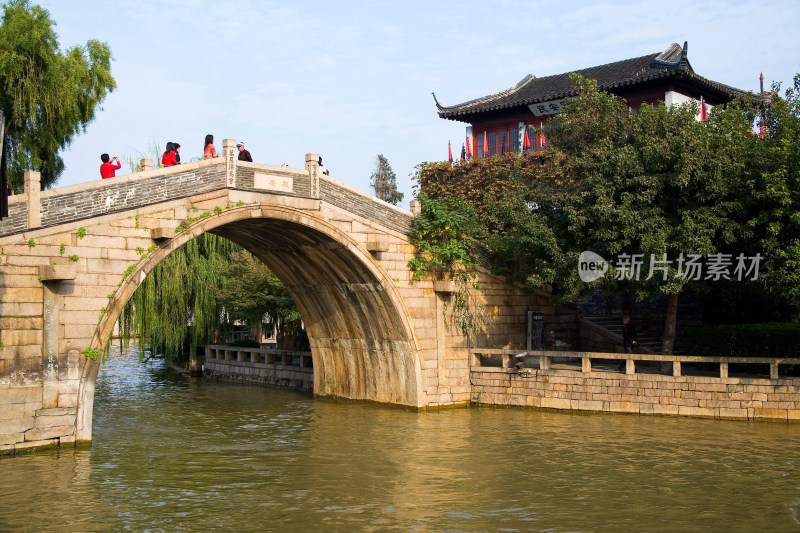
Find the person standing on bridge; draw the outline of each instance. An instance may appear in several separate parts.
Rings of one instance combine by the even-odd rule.
[[[166,144],[166,149],[162,157],[162,166],[167,167],[177,165],[180,163],[176,158],[176,154],[173,141]]]
[[[118,157],[109,158],[109,154],[105,153],[101,155],[102,164],[100,166],[100,170],[101,178],[104,179],[115,177],[115,171],[121,168],[121,163]]]
[[[204,153],[203,158],[204,160],[211,159],[217,157],[217,153],[214,144],[214,139],[212,134],[206,134],[204,142]]]
[[[175,153],[175,158],[178,164],[182,163],[181,162],[180,155],[180,150],[181,146],[179,143],[173,142],[173,145]]]
[[[241,142],[236,144],[236,146],[239,151],[238,160],[240,161],[253,162],[252,156],[249,151],[244,148],[244,144],[245,143]]]

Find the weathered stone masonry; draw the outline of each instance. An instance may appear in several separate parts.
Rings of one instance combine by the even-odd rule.
[[[533,369],[529,373],[517,374],[514,370],[498,368],[481,368],[472,373],[474,400],[484,404],[507,405],[547,409],[627,413],[654,415],[679,415],[720,419],[800,421],[800,378],[767,379],[755,378],[720,378],[708,376],[676,376],[652,374],[627,374]]]
[[[173,250],[206,231],[237,241],[266,262],[288,286],[306,321],[313,352],[315,394],[401,404],[417,408],[470,402],[468,341],[450,328],[442,316],[451,291],[430,281],[412,282],[407,265],[416,252],[407,237],[413,215],[317,173],[315,154],[308,154],[306,170],[238,162],[225,150],[226,157],[43,192],[39,203],[33,193],[12,198],[10,217],[0,228],[0,452],[90,440],[94,383],[100,362],[87,357],[104,350],[119,312],[144,277]],[[472,344],[516,348],[524,346],[527,311],[536,310],[555,317],[545,295],[527,296],[506,285],[503,280],[483,273],[476,297],[491,309],[495,321]]]

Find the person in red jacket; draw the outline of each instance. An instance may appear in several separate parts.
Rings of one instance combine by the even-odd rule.
[[[101,156],[102,163],[100,166],[100,170],[101,178],[104,179],[115,177],[115,171],[121,168],[121,163],[116,155],[110,159],[108,154],[104,152]]]
[[[180,164],[176,157],[177,154],[173,142],[168,142],[166,145],[166,149],[162,157],[162,165],[165,167],[172,166]]]

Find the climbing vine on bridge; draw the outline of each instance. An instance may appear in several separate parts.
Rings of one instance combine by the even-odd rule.
[[[424,194],[420,194],[421,212],[414,220],[412,227],[411,242],[417,247],[418,253],[407,265],[414,273],[411,280],[416,281],[426,277],[455,283],[456,289],[445,312],[459,331],[466,335],[477,333],[486,321],[486,313],[470,296],[470,290],[477,289],[477,267],[481,261],[481,249],[480,238],[483,233],[475,208],[463,197],[448,196],[435,200]]]

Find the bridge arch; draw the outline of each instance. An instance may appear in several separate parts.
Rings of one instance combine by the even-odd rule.
[[[395,284],[382,267],[360,244],[333,224],[312,212],[277,205],[249,205],[229,208],[220,214],[199,220],[154,251],[127,277],[110,303],[94,334],[92,346],[100,348],[106,345],[122,309],[146,275],[170,254],[202,233],[211,233],[228,239],[242,246],[265,263],[287,287],[303,317],[312,349],[315,394],[419,407],[425,405],[419,344],[403,300]],[[100,362],[91,362],[84,367],[78,402],[78,440],[91,440],[91,424],[95,382]]]

